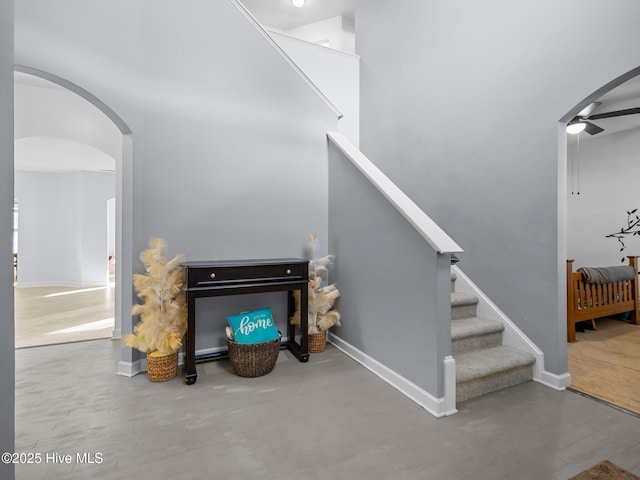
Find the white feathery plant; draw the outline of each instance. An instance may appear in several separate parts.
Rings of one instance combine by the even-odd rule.
[[[140,258],[145,266],[146,274],[133,274],[133,284],[142,303],[133,306],[132,315],[139,315],[140,319],[132,334],[128,334],[123,337],[123,344],[144,352],[156,352],[160,355],[167,355],[175,352],[180,348],[187,325],[187,308],[185,298],[186,283],[184,269],[181,264],[184,260],[183,255],[177,255],[168,262],[165,257],[166,243],[163,239],[156,238],[149,241],[149,248],[141,253]]]

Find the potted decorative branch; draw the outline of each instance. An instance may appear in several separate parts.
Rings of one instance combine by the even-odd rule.
[[[142,303],[134,305],[132,313],[139,316],[140,320],[135,327],[133,333],[123,336],[123,344],[147,353],[148,374],[150,381],[163,381],[175,378],[177,371],[177,353],[187,328],[187,308],[185,300],[185,278],[184,269],[181,264],[184,260],[183,255],[177,255],[170,261],[165,260],[166,242],[161,239],[152,239],[149,243],[149,248],[141,253],[140,258],[145,266],[146,274],[133,274],[133,284]]]
[[[340,313],[332,308],[341,294],[335,284],[322,286],[327,276],[329,267],[332,263],[334,257],[330,255],[317,259],[313,258],[317,247],[317,239],[316,235],[310,235],[309,240],[308,255],[309,259],[308,308],[308,340],[309,352],[316,353],[324,351],[326,343],[326,333],[332,326],[340,326]],[[292,325],[300,325],[300,291],[294,291],[296,310],[290,321]]]

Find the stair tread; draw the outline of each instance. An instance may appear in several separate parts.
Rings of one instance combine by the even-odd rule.
[[[457,383],[465,382],[498,373],[532,365],[535,363],[535,356],[529,353],[510,347],[502,345],[494,347],[462,353],[454,356],[456,363],[456,377]]]
[[[504,331],[504,325],[500,322],[496,320],[479,317],[470,317],[461,319],[453,320],[451,324],[451,339],[454,340],[496,333]]]
[[[469,305],[478,304],[479,300],[475,295],[463,292],[451,292],[451,306],[453,307],[465,305]]]

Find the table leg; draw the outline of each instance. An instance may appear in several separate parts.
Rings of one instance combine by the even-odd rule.
[[[307,362],[309,358],[307,334],[308,326],[308,288],[306,285],[300,289],[301,295],[300,305],[301,310],[300,315],[300,335],[301,339],[300,343],[296,343],[296,326],[288,322],[287,330],[288,334],[288,340],[287,347],[300,362]],[[292,290],[289,292],[288,313],[288,320],[292,317],[295,311],[295,303]]]
[[[185,334],[185,341],[183,351],[184,356],[183,361],[183,375],[184,381],[187,385],[191,385],[195,383],[197,379],[197,375],[195,359],[195,297],[187,292],[187,309],[188,313],[187,318],[187,330]]]
[[[300,290],[301,294],[301,298],[300,302],[301,306],[301,348],[304,353],[308,355],[308,291],[308,287],[306,284],[305,287]]]

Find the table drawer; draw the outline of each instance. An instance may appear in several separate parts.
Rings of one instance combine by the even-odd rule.
[[[262,282],[290,280],[293,281],[307,278],[307,265],[298,263],[296,264],[260,265],[226,266],[207,266],[196,268],[192,267],[188,269],[188,287],[199,287],[219,285],[227,285],[251,283],[258,281]]]

